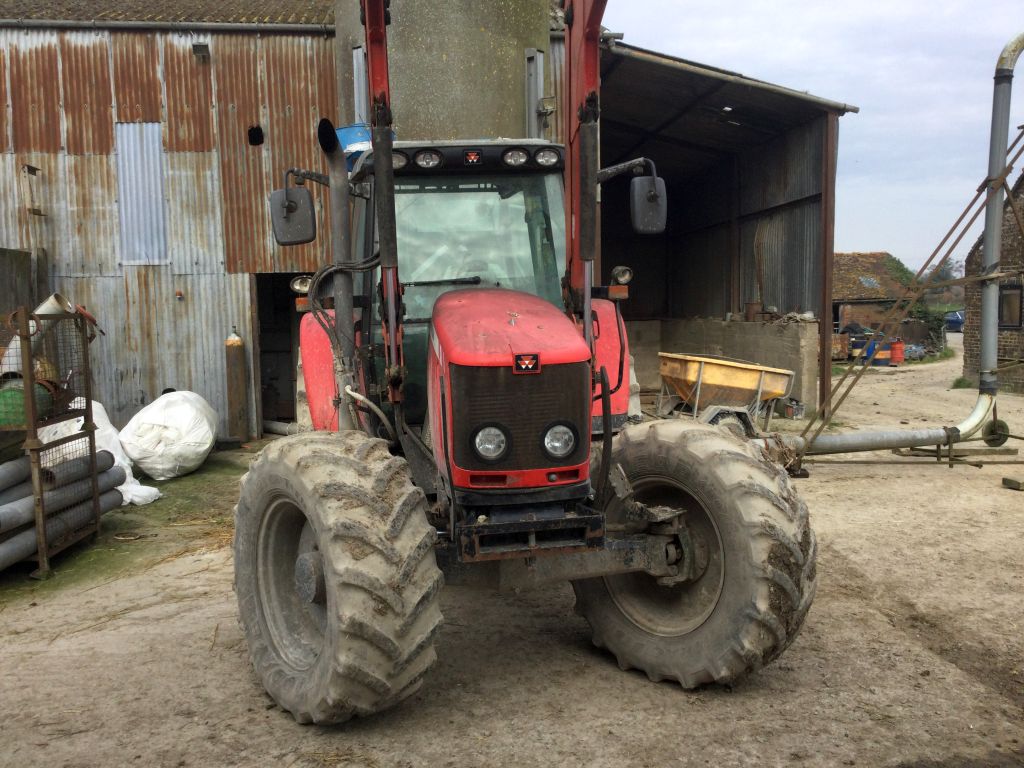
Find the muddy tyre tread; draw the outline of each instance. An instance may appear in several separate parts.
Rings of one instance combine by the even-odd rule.
[[[426,517],[426,500],[421,490],[412,485],[406,460],[390,455],[386,442],[357,432],[299,434],[270,442],[242,478],[240,498],[236,509],[235,584],[242,622],[254,668],[270,695],[300,723],[340,723],[354,716],[376,713],[415,693],[436,658],[433,644],[442,620],[438,598],[443,579],[432,552],[436,534]],[[275,650],[263,613],[256,581],[256,535],[269,495],[284,495],[301,507],[315,530],[320,545],[328,603],[324,650],[310,669],[296,669]]]
[[[614,605],[602,578],[573,582],[577,600],[576,610],[591,624],[593,644],[612,652],[621,668],[643,670],[652,680],[673,679],[688,689],[711,683],[732,684],[776,659],[795,640],[813,601],[817,586],[816,560],[817,546],[806,505],[797,496],[784,469],[766,458],[759,448],[721,428],[678,420],[654,422],[629,428],[617,436],[612,457],[632,477],[640,473],[678,472],[681,466],[697,467],[727,505],[729,514],[737,516],[736,527],[743,530],[748,544],[741,569],[728,568],[725,589],[745,591],[743,598],[732,600],[730,616],[712,616],[704,623],[718,626],[698,638],[680,637],[660,646],[661,652],[652,652],[651,636],[624,617]],[[747,574],[742,585],[733,584],[737,570]],[[688,634],[696,636],[703,626]]]

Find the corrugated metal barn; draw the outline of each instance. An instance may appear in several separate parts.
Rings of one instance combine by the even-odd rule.
[[[105,19],[83,24],[79,7],[50,6],[4,14],[34,21],[0,22],[0,247],[28,252],[48,265],[51,287],[96,314],[108,335],[93,346],[96,393],[118,426],[167,387],[198,391],[224,416],[227,410],[223,340],[236,326],[250,353],[250,433],[259,434],[261,418],[292,419],[296,416],[294,328],[287,279],[329,260],[330,244],[324,236],[306,247],[278,248],[270,233],[266,197],[289,167],[321,168],[314,132],[320,116],[337,116],[335,43],[330,2],[290,8],[187,7],[132,14],[105,11]],[[633,265],[638,275],[626,317],[658,324],[657,335],[637,325],[637,342],[659,343],[691,318],[722,318],[757,297],[781,311],[819,310],[828,294],[837,118],[847,107],[737,75],[611,42],[603,54],[603,164],[643,154],[653,158],[669,185],[671,220],[667,235],[640,240],[622,228],[623,217],[603,216],[603,266]],[[556,104],[562,64],[560,33],[553,33],[547,64],[548,102]],[[625,203],[625,182],[606,186],[604,210]],[[342,77],[351,78],[351,52],[337,56]],[[546,130],[553,139],[560,129],[557,112]]]
[[[248,342],[260,337],[257,295],[271,302],[283,283],[255,275],[313,271],[323,260],[326,238],[307,246],[284,249],[273,243],[266,206],[271,186],[289,166],[320,167],[314,137],[318,118],[337,112],[333,38],[301,29],[295,34],[274,34],[252,28],[250,33],[166,31],[141,29],[0,29],[0,131],[0,246],[45,255],[53,288],[96,314],[107,335],[92,347],[97,393],[118,425],[168,387],[198,391],[223,415],[226,409],[223,341],[235,325]],[[254,378],[250,393],[250,431],[257,431],[257,393],[289,389],[291,381],[266,381],[280,370],[292,370],[290,328],[264,329],[263,340],[289,359],[286,366],[264,359],[264,377],[250,357]],[[249,130],[260,129],[267,139],[262,145],[250,146]]]

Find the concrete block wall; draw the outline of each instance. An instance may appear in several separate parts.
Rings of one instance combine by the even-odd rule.
[[[626,325],[638,380],[643,390],[659,390],[661,385],[658,360],[658,351],[725,356],[769,366],[794,370],[795,375],[791,395],[805,403],[809,409],[817,408],[818,323],[791,323],[779,324],[708,319],[670,319],[672,320],[627,321]]]

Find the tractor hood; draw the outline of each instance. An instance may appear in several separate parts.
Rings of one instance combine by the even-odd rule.
[[[470,366],[523,366],[521,373],[534,373],[548,364],[588,362],[591,355],[579,329],[563,312],[548,302],[531,294],[502,289],[469,289],[449,292],[438,298],[433,307],[431,340],[440,360],[452,364]],[[531,356],[537,357],[531,364]]]

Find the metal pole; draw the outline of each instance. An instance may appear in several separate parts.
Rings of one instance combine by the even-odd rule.
[[[1009,42],[998,59],[995,74],[988,170],[988,182],[993,188],[987,200],[982,252],[982,274],[998,270],[1000,260],[1004,193],[1003,177],[1008,140],[1013,69],[1024,47],[1024,32]],[[995,279],[983,284],[981,290],[981,324],[979,393],[994,395],[998,388],[996,369],[998,364],[998,318],[999,284]]]
[[[819,365],[818,369],[819,385],[819,407],[826,423],[831,418],[832,406],[831,364],[832,324],[832,294],[834,255],[835,188],[838,139],[838,114],[830,113],[824,117],[822,172],[821,229],[821,306],[819,314]]]

